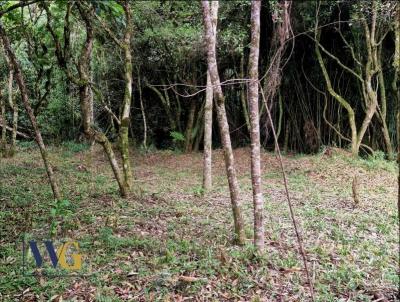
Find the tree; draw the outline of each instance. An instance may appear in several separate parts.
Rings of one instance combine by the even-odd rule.
[[[10,156],[14,156],[14,155],[16,151],[16,142],[18,123],[18,105],[17,100],[14,96],[13,91],[13,76],[14,72],[12,66],[9,61],[7,56],[6,58],[9,70],[8,83],[8,103],[13,112],[12,125],[11,138],[9,154]]]
[[[79,90],[79,95],[82,117],[83,131],[89,140],[93,140],[102,146],[107,156],[117,182],[119,187],[120,195],[125,198],[128,195],[129,187],[121,173],[118,162],[112,147],[111,143],[105,134],[99,129],[94,127],[91,91],[91,73],[90,64],[92,57],[92,52],[94,40],[94,34],[93,23],[91,17],[93,14],[93,5],[88,8],[79,2],[75,3],[86,30],[86,36],[85,41],[82,46],[76,70],[76,75],[74,75],[70,62],[70,17],[72,6],[72,2],[67,3],[64,21],[64,48],[61,43],[52,25],[52,14],[49,5],[44,2],[41,3],[46,11],[47,21],[46,27],[52,37],[55,48],[55,53],[58,64],[63,70],[67,76],[68,80],[77,86]]]
[[[117,1],[118,5],[122,6],[125,18],[124,22],[125,26],[122,39],[118,38],[102,19],[99,15],[95,14],[96,18],[99,22],[101,26],[118,47],[123,51],[124,65],[124,79],[125,83],[124,96],[122,104],[122,111],[119,123],[120,125],[119,129],[120,149],[122,160],[122,165],[124,177],[124,182],[128,189],[131,188],[132,180],[133,177],[129,153],[129,135],[130,117],[132,97],[132,87],[133,83],[132,74],[133,70],[132,59],[132,52],[131,43],[133,31],[131,9],[130,2],[127,0],[123,0]],[[108,5],[112,5],[114,3],[108,3]]]
[[[354,21],[359,27],[359,36],[363,38],[355,41],[353,46],[342,33],[340,27],[338,29],[339,34],[345,44],[350,51],[354,64],[356,68],[352,69],[331,52],[326,49],[320,42],[321,30],[318,29],[318,16],[316,16],[315,33],[315,50],[316,56],[324,77],[328,91],[333,98],[347,111],[348,117],[348,121],[351,131],[351,150],[353,155],[357,156],[364,137],[374,115],[376,115],[382,125],[382,131],[388,155],[391,159],[393,151],[386,120],[387,105],[384,80],[381,63],[381,52],[380,48],[388,30],[385,26],[384,20],[380,15],[385,13],[385,9],[380,1],[376,0],[372,0],[364,3],[358,3],[354,5],[355,14]],[[320,49],[333,60],[345,71],[352,75],[358,82],[361,88],[361,97],[364,103],[364,117],[361,125],[358,128],[354,109],[348,100],[342,95],[335,91],[323,58]],[[380,92],[380,98],[378,92],[378,88]]]
[[[275,103],[275,98],[281,85],[282,69],[282,63],[287,45],[287,43],[291,30],[291,11],[292,1],[283,0],[283,1],[270,2],[272,13],[273,28],[272,33],[271,46],[269,50],[268,60],[266,67],[265,78],[263,88],[269,110],[272,111]],[[279,99],[280,118],[278,121],[278,129],[277,134],[279,138],[282,116],[282,108],[281,99]],[[268,137],[269,129],[269,122],[268,118],[266,124],[267,135]]]
[[[225,164],[229,187],[233,214],[236,239],[239,244],[244,244],[245,240],[244,223],[239,194],[239,187],[237,179],[233,152],[231,142],[228,122],[225,107],[225,99],[223,94],[219,76],[216,58],[216,38],[214,34],[211,17],[209,1],[207,0],[202,0],[202,7],[204,27],[205,41],[207,52],[208,72],[210,73],[211,81],[213,87],[214,97],[216,101],[216,106],[217,118],[224,152]]]
[[[4,99],[4,96],[3,89],[0,89],[0,111],[1,115],[0,118],[0,122],[2,126],[1,136],[0,141],[0,156],[5,156],[6,154],[7,141],[6,138],[6,129],[7,125],[6,116],[6,103]]]
[[[0,35],[6,55],[7,56],[11,66],[13,67],[17,83],[18,84],[24,106],[29,118],[35,133],[35,138],[40,150],[41,154],[46,170],[53,193],[54,198],[58,201],[61,197],[56,178],[54,174],[53,169],[48,159],[46,148],[43,141],[40,130],[37,124],[36,118],[30,105],[29,100],[28,93],[22,73],[22,72],[15,55],[12,49],[6,32],[0,20]]]
[[[204,143],[203,166],[203,188],[205,192],[209,191],[212,186],[212,130],[213,108],[213,88],[209,71],[207,69],[206,96],[204,111]],[[219,1],[211,1],[211,16],[213,29],[214,39],[216,40],[217,27],[218,15]]]
[[[254,243],[256,250],[261,254],[264,250],[264,204],[261,186],[260,144],[259,110],[258,75],[259,47],[260,41],[260,22],[261,0],[253,0],[251,7],[251,39],[249,61],[249,76],[250,80],[249,85],[249,92],[248,96],[251,131],[250,135],[251,141],[251,173],[253,193],[254,215]]]

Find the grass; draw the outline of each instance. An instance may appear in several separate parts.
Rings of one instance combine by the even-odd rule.
[[[221,151],[214,152],[214,189],[206,198],[202,198],[201,179],[201,154],[175,154],[170,152],[154,151],[146,154],[139,152],[133,156],[137,183],[144,191],[143,197],[121,199],[106,159],[97,147],[92,153],[86,145],[67,143],[49,150],[65,200],[54,203],[38,150],[31,144],[25,143],[14,158],[0,159],[0,301],[38,301],[57,300],[62,294],[63,300],[108,301],[181,301],[185,298],[191,301],[309,301],[310,295],[286,203],[278,162],[272,153],[262,154],[265,199],[266,235],[266,254],[260,257],[255,255],[252,245],[252,199],[249,175],[249,149],[240,149],[235,151],[248,239],[247,245],[240,247],[232,245],[232,219]],[[338,150],[330,157],[324,155],[284,157],[284,163],[288,174],[290,191],[301,228],[318,301],[373,301],[382,295],[394,301],[398,282],[398,218],[396,208],[396,165],[378,156],[368,159],[355,159]],[[22,256],[21,241],[23,236],[28,239],[41,240],[51,238],[56,246],[67,239],[79,242],[84,264],[79,276],[72,273],[65,277],[50,277],[43,273],[68,273],[49,267],[49,258],[45,257],[45,268],[35,269],[33,257],[28,253],[28,273],[37,272],[35,276],[24,276],[21,263]],[[351,181],[356,173],[359,178],[361,203],[355,207],[351,195]]]

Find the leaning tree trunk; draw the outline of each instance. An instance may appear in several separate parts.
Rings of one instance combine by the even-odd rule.
[[[213,89],[209,70],[207,72],[207,77],[206,98],[204,110],[204,144],[203,167],[203,188],[205,192],[209,191],[212,187],[212,130],[213,108]],[[217,1],[211,1],[211,14],[212,28],[215,41],[216,40],[216,36],[218,16],[219,2]]]
[[[251,141],[251,173],[253,193],[254,215],[254,244],[258,253],[263,253],[265,245],[264,240],[264,210],[263,197],[261,187],[261,176],[260,153],[260,137],[259,112],[258,72],[259,51],[260,35],[260,19],[261,1],[257,0],[253,0],[251,6],[251,37],[249,61],[249,75],[250,79],[249,86],[249,106],[251,131],[250,135]]]
[[[79,81],[74,81],[79,85],[80,103],[82,113],[83,127],[84,133],[89,139],[93,139],[102,146],[108,158],[116,180],[118,184],[121,197],[127,197],[129,189],[126,184],[123,178],[114,152],[112,148],[112,145],[104,133],[94,128],[92,122],[93,122],[92,115],[90,85],[90,62],[92,54],[94,38],[94,32],[91,20],[90,20],[88,15],[78,3],[77,4],[80,14],[85,23],[86,31],[86,39],[80,55],[78,67]],[[69,74],[68,69],[65,66],[64,70]],[[72,81],[76,80],[70,76],[69,77]]]
[[[207,50],[207,54],[208,68],[210,75],[216,103],[217,118],[223,147],[224,151],[225,163],[230,193],[235,229],[236,239],[239,244],[244,244],[245,240],[244,223],[239,196],[239,187],[236,172],[232,147],[231,142],[228,122],[225,107],[225,102],[218,72],[216,57],[216,37],[214,34],[210,12],[209,0],[203,0],[202,3],[203,18],[205,31],[205,39]]]
[[[347,111],[348,117],[348,121],[350,126],[351,132],[351,151],[353,156],[358,156],[360,144],[359,146],[358,142],[357,129],[355,117],[355,113],[349,102],[346,100],[334,90],[333,86],[327,71],[321,54],[319,48],[320,47],[319,40],[319,33],[316,29],[315,36],[315,52],[323,75],[326,83],[327,89],[331,96]]]
[[[30,105],[28,97],[28,93],[19,63],[17,62],[16,57],[11,48],[10,42],[6,33],[1,23],[0,24],[0,37],[2,40],[5,51],[10,63],[14,70],[17,83],[19,87],[23,103],[35,133],[35,138],[40,150],[53,193],[55,199],[59,200],[61,197],[56,179],[51,165],[48,159],[47,152],[35,117],[32,109]]]

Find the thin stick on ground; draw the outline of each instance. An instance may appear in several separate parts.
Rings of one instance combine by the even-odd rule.
[[[290,214],[293,225],[297,239],[300,251],[303,261],[307,279],[310,288],[311,300],[314,302],[315,300],[313,283],[308,269],[307,260],[303,245],[302,238],[301,234],[298,228],[296,219],[294,213],[292,204],[288,188],[288,183],[286,174],[283,163],[279,145],[274,125],[269,108],[268,108],[265,96],[262,87],[260,89],[263,101],[264,102],[273,135],[277,152],[284,183],[285,190],[287,198]]]

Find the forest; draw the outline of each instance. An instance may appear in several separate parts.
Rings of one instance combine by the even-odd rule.
[[[400,2],[389,0],[204,0],[198,1],[134,0],[0,0],[0,301],[260,301],[399,301],[400,121]]]

